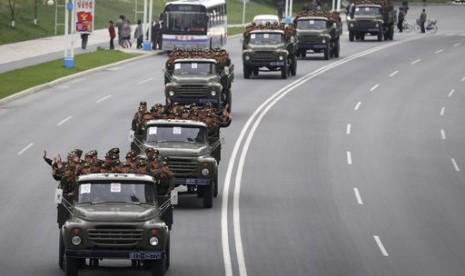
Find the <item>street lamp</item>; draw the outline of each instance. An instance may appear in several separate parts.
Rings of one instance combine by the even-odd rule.
[[[70,36],[70,33],[74,33],[75,25],[74,14],[73,9],[74,11],[74,0],[65,0],[65,5],[63,5],[65,8],[65,19],[64,23],[65,33],[65,38],[64,61],[64,68],[74,68],[74,53],[73,42]],[[57,23],[57,11],[58,3],[55,6],[55,36],[57,32],[56,29],[58,24]],[[47,3],[50,7],[55,4],[55,0],[48,0]],[[71,11],[71,32],[69,32],[70,20],[69,14]]]

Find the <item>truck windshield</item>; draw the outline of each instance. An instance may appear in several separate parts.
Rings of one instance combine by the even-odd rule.
[[[206,33],[207,27],[207,22],[205,12],[189,11],[171,11],[166,13],[166,25],[164,31],[167,33],[174,33],[172,34],[179,33]]]
[[[354,16],[372,16],[381,15],[381,9],[378,7],[356,7],[355,11]]]
[[[146,141],[150,143],[167,142],[178,142],[199,143],[204,144],[207,142],[206,135],[206,127],[196,127],[174,126],[150,126],[147,130],[147,137]]]
[[[216,67],[214,63],[210,62],[177,62],[179,63],[175,63],[175,66],[173,75],[187,75],[198,74],[209,75],[216,74]]]
[[[155,187],[152,183],[140,182],[132,182],[128,181],[120,182],[103,181],[99,182],[80,183],[78,189],[78,203],[96,203],[115,202],[140,203],[154,204]]]
[[[270,44],[279,44],[284,43],[284,38],[282,34],[278,33],[252,33],[250,37],[250,44],[255,44],[260,45],[265,44],[263,45]]]
[[[322,30],[326,29],[327,23],[327,21],[325,20],[301,20],[297,21],[297,30]]]

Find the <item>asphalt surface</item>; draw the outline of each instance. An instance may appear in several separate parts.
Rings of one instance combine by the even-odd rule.
[[[204,210],[197,198],[181,198],[175,212],[171,243],[171,266],[168,275],[462,275],[465,267],[462,260],[465,255],[464,207],[465,133],[465,71],[463,67],[465,43],[463,6],[430,6],[427,14],[438,19],[439,31],[436,35],[397,34],[392,42],[349,42],[346,33],[341,40],[341,58],[325,61],[318,55],[298,60],[298,75],[282,81],[279,73],[262,73],[248,80],[243,79],[239,39],[231,39],[226,47],[235,65],[236,78],[233,87],[233,124],[223,131],[226,141],[220,166],[220,193],[212,209]],[[55,222],[56,214],[53,197],[56,184],[50,176],[50,168],[42,160],[43,149],[47,149],[50,156],[80,148],[86,151],[96,148],[100,154],[117,145],[123,153],[129,149],[128,134],[131,119],[141,99],[150,103],[163,102],[162,69],[166,56],[155,56],[91,73],[0,105],[1,184],[4,191],[0,193],[2,230],[0,234],[0,263],[3,275],[62,275],[57,265],[58,231]],[[148,273],[119,269],[83,272],[79,275],[139,275]],[[419,14],[419,7],[412,7],[406,18],[413,18]]]

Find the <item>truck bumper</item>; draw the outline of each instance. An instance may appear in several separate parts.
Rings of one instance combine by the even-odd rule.
[[[282,67],[286,65],[286,61],[285,60],[279,61],[252,61],[254,60],[245,62],[244,63],[245,66],[254,67]]]
[[[160,260],[166,257],[164,251],[159,251],[137,250],[77,250],[65,249],[65,256],[75,258],[91,258],[114,259],[142,260]]]
[[[210,179],[206,178],[174,178],[174,182],[175,186],[181,186],[179,185],[188,186],[205,186],[210,185],[211,181]]]
[[[301,50],[322,50],[327,48],[327,44],[323,43],[299,43],[298,47],[300,51]]]
[[[195,98],[177,97],[168,97],[172,103],[177,102],[180,104],[190,104],[194,103],[202,105],[208,103],[216,104],[220,103],[220,100],[219,99],[211,98]]]

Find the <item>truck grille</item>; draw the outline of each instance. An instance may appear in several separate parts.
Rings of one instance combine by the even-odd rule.
[[[175,177],[184,177],[195,176],[195,172],[197,171],[197,162],[196,160],[184,159],[178,159],[170,157],[168,160],[168,165],[171,171],[174,173]]]
[[[207,96],[209,91],[208,87],[203,85],[188,85],[184,86],[181,86],[177,91],[176,96],[180,98],[203,97]]]
[[[277,59],[275,54],[273,53],[275,52],[255,52],[253,56],[253,59],[257,61],[273,61]]]
[[[318,37],[314,36],[300,36],[299,38],[299,42],[306,43],[319,43]]]
[[[143,230],[128,226],[121,226],[109,225],[107,226],[98,226],[93,229],[88,229],[88,235],[90,240],[97,246],[106,246],[110,247],[121,246],[133,246],[143,239]]]
[[[373,21],[363,20],[357,20],[359,21],[355,21],[354,26],[358,28],[370,28],[375,27],[375,23],[374,25]]]

